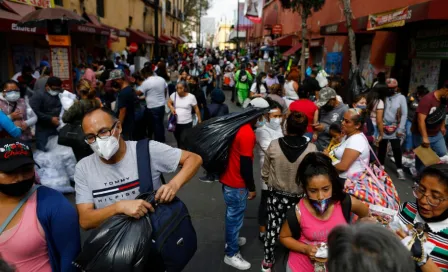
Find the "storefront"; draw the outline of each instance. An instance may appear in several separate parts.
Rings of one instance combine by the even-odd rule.
[[[128,32],[131,34],[127,40],[128,42],[128,46],[133,43],[137,44],[138,48],[137,53],[136,51],[136,56],[141,56],[145,57],[149,59],[152,59],[153,53],[153,45],[155,41],[154,37],[142,31],[128,28]]]
[[[106,28],[87,23],[83,25],[74,25],[71,30],[72,50],[72,59],[73,65],[77,66],[82,63],[85,64],[89,64],[95,59],[102,59],[108,56],[107,51],[108,40],[110,36],[110,30]]]

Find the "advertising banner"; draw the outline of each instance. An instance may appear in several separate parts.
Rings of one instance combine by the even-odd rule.
[[[263,8],[263,0],[245,0],[244,7],[244,14],[248,19],[254,23],[258,24],[262,22]]]
[[[55,6],[54,1],[55,0],[10,0],[10,1],[19,3],[33,6],[41,8],[51,8]]]
[[[382,13],[372,14],[368,16],[367,30],[373,30],[385,28],[398,27],[404,26],[406,20],[411,16],[411,11],[410,13],[408,6],[403,8],[397,9],[390,11]]]

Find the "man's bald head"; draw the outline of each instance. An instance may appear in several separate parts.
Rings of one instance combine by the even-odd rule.
[[[114,113],[107,108],[101,107],[103,108],[97,108],[87,112],[84,116],[82,120],[82,127],[85,135],[90,134],[96,134],[100,131],[104,129],[110,129],[119,120],[115,117]],[[117,124],[117,130],[121,131],[121,124]]]

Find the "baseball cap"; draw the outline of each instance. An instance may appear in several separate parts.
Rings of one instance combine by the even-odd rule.
[[[392,78],[388,78],[386,81],[386,83],[389,89],[390,88],[394,88],[398,87],[398,81],[396,79]]]
[[[269,108],[269,104],[265,99],[261,98],[255,98],[251,100],[249,104],[250,105],[255,108]]]
[[[335,90],[329,87],[325,87],[324,89],[323,87],[319,93],[319,98],[316,104],[319,107],[321,107],[325,105],[329,100],[337,97],[337,94]]]
[[[108,81],[117,79],[121,79],[125,77],[125,75],[123,71],[119,69],[116,69],[111,71],[108,79],[106,80]]]
[[[25,143],[19,139],[9,138],[0,139],[0,172],[11,172],[16,170],[24,165],[35,164],[35,163],[30,146]]]

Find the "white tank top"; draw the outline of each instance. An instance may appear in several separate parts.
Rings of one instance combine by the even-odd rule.
[[[287,81],[284,85],[285,93],[285,97],[292,100],[297,100],[300,98],[294,89],[293,85],[294,81],[290,80],[292,81]]]

